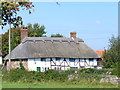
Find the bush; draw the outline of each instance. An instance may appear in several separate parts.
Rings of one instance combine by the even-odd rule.
[[[23,76],[26,71],[27,73],[27,71],[19,69],[13,69],[15,70],[7,71],[3,72],[3,80],[7,81],[5,80],[12,82],[16,82],[20,80]]]
[[[20,69],[25,70],[24,66],[23,65],[21,61],[20,63]]]
[[[103,74],[107,72],[107,70],[104,70],[100,69],[102,70],[93,69],[89,69],[73,70],[61,71],[51,70],[51,69],[47,71],[43,72],[29,71],[24,70],[20,69],[13,69],[15,70],[7,71],[3,71],[3,81],[16,82],[29,82],[27,83],[36,82],[44,82],[53,81],[57,81],[64,82],[68,80],[68,75],[76,75],[80,78],[76,79],[77,80],[79,81],[84,79],[85,80],[93,81],[94,79],[99,80],[102,76]],[[77,73],[74,72],[77,71]]]
[[[15,70],[8,71],[4,71],[3,74],[3,81],[16,82],[30,82],[28,83],[35,82],[39,82],[52,80],[57,81],[63,81],[67,79],[67,75],[63,72],[61,72],[54,70],[50,70],[43,72],[29,71],[24,70],[20,69],[13,69]]]
[[[82,69],[78,72],[82,73],[95,74],[106,74],[108,71],[108,69],[98,69],[88,68],[86,69]]]

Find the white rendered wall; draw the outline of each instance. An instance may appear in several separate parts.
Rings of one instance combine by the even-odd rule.
[[[41,72],[44,72],[45,70],[46,68],[46,70],[50,69],[63,70],[69,70],[71,66],[72,67],[75,67],[79,69],[80,69],[80,66],[84,66],[84,68],[94,68],[94,66],[97,66],[97,59],[93,59],[93,61],[89,61],[89,59],[85,59],[84,61],[84,59],[80,59],[80,61],[79,63],[79,59],[75,59],[75,62],[70,62],[69,59],[65,59],[67,60],[65,62],[63,58],[59,59],[61,60],[57,60],[54,58],[51,59],[54,61],[50,62],[50,58],[46,58],[46,61],[41,61],[41,59],[28,59],[28,67],[30,71],[37,71],[37,67],[40,67],[41,68]]]

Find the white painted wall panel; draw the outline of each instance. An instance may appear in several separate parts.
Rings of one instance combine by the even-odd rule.
[[[28,67],[30,71],[36,71],[36,67],[34,59],[28,59]]]
[[[84,59],[80,59],[80,66],[84,66]]]
[[[41,59],[28,59],[28,67],[30,71],[37,71],[37,67],[40,67],[42,72],[44,72],[46,70],[50,69],[63,70],[67,70],[71,68],[69,67],[77,67],[79,70],[80,66],[85,66],[85,68],[94,68],[94,66],[97,66],[97,59],[93,59],[93,61],[89,61],[89,59],[83,60],[85,59],[80,59],[80,61],[79,63],[79,59],[75,59],[75,62],[70,62],[69,59],[66,59],[66,61],[62,61],[65,60],[63,58],[57,61],[56,60],[55,58],[51,58],[53,59],[52,63],[50,63],[50,58],[47,58],[46,61],[41,61]],[[55,64],[53,62],[53,60],[56,64],[56,67]],[[53,65],[55,66],[51,66],[51,64]],[[60,65],[61,63],[61,67]]]

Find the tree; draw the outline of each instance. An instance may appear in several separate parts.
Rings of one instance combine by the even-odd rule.
[[[109,50],[107,50],[107,51],[104,55],[104,63],[103,64],[105,68],[113,68],[117,67],[120,59],[119,51],[120,47],[120,44],[118,43],[120,39],[120,38],[118,38],[112,37],[109,41]]]
[[[41,37],[45,35],[46,34],[45,29],[45,27],[43,26],[41,26],[37,24],[31,25],[33,24],[29,24],[28,27],[28,36],[31,37]],[[20,34],[20,27],[16,27],[18,28],[12,28],[11,31],[11,50],[13,50],[17,45],[18,47],[18,43],[19,45],[21,40],[20,36],[21,32]],[[6,34],[2,34],[2,47],[3,59],[8,53],[8,36],[9,32],[4,33]],[[36,27],[31,27],[31,26],[35,26]],[[35,29],[39,28],[38,29],[38,30]]]
[[[63,37],[63,35],[59,34],[52,34],[51,37]]]
[[[2,29],[5,25],[10,24],[14,26],[14,27],[18,26],[23,23],[22,18],[21,16],[17,16],[17,14],[20,10],[22,7],[22,10],[26,10],[24,9],[29,10],[29,13],[31,13],[31,8],[35,6],[31,4],[33,3],[31,2],[30,2],[27,0],[28,1],[24,0],[22,1],[24,2],[18,2],[11,0],[10,2],[10,0],[6,2],[0,2],[0,6],[1,18],[0,16],[1,20],[1,22],[0,20],[2,27]]]
[[[43,37],[44,35],[45,34],[46,34],[44,25],[41,26],[37,23],[33,24],[32,26],[32,24],[28,24],[28,28],[29,28],[28,32],[28,36],[33,37]]]
[[[10,28],[11,30],[11,25],[13,25],[15,27],[20,25],[21,24],[22,26],[23,22],[21,16],[17,16],[18,10],[19,12],[21,7],[23,7],[23,9],[26,9],[27,10],[32,8],[33,7],[35,6],[31,4],[33,3],[25,0],[21,0],[24,2],[17,2],[14,0],[10,0],[5,2],[0,2],[0,10],[1,18],[0,16],[1,22],[0,20],[0,25],[2,25],[2,29],[5,25],[9,24],[9,53],[10,55],[11,48],[10,41],[11,43],[10,38],[10,30],[11,32]],[[11,68],[10,63],[11,63],[11,59],[9,59],[9,70]],[[30,13],[31,13],[30,9],[29,12]]]

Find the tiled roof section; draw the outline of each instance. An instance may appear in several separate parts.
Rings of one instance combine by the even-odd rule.
[[[102,58],[105,52],[105,50],[97,50],[94,52],[98,53]]]

